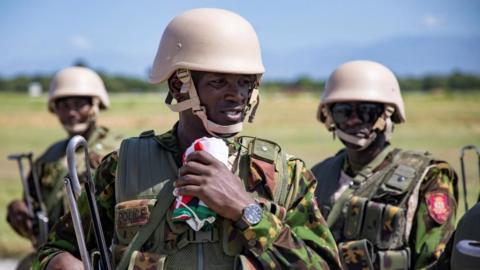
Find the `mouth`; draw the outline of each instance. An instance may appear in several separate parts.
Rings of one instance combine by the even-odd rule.
[[[232,108],[224,109],[220,111],[224,118],[227,122],[236,123],[241,122],[243,119],[243,113],[244,111],[242,107],[234,107],[236,108]]]
[[[67,125],[71,125],[80,124],[80,121],[76,120],[78,119],[72,118],[67,118],[69,119],[64,119],[62,122],[61,120],[62,124]]]
[[[370,133],[370,131],[366,128],[352,128],[350,129],[345,129],[344,132],[350,135],[354,136],[358,138],[365,138],[369,137]]]

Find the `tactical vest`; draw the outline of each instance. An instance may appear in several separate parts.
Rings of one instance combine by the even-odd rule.
[[[334,236],[338,243],[340,256],[344,269],[409,269],[411,259],[408,241],[414,217],[418,203],[419,189],[432,161],[431,157],[425,152],[395,150],[383,153],[353,177],[348,189],[337,200],[332,207],[323,207],[322,211],[328,217],[327,221]],[[346,154],[342,152],[327,161],[326,164],[316,168],[317,173],[322,173],[322,179],[338,181],[345,160]]]
[[[115,229],[113,249],[114,264],[121,269],[245,269],[245,258],[242,254],[241,236],[234,230],[230,221],[220,217],[215,221],[213,230],[195,232],[185,224],[176,224],[171,221],[171,205],[174,200],[172,185],[177,176],[178,169],[171,151],[164,149],[152,132],[143,132],[140,137],[124,140],[121,145],[117,170],[115,220]],[[261,198],[253,190],[253,196],[266,203],[267,210],[282,218],[285,213],[287,190],[286,157],[279,146],[272,142],[250,137],[241,137],[237,139],[240,147],[230,158],[233,170],[242,180],[249,193],[257,184],[268,185],[268,181],[276,180],[270,198]]]
[[[68,209],[68,202],[65,190],[63,178],[68,173],[66,157],[66,149],[69,139],[64,139],[50,146],[35,162],[35,168],[40,177],[40,181],[44,202],[48,213],[49,223],[49,227],[53,226],[61,216],[65,214],[65,209]],[[97,127],[91,135],[88,141],[89,152],[91,157],[90,160],[97,159],[95,164],[91,162],[92,169],[96,168],[102,156],[116,149],[120,141],[118,136],[114,136],[110,134],[107,128],[103,127]],[[79,148],[77,159],[77,167],[80,173],[84,172],[85,168],[83,155],[83,151]],[[29,186],[33,187],[33,183]]]

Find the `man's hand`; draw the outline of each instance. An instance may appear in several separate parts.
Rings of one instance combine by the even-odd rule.
[[[27,238],[31,239],[33,238],[32,223],[33,217],[29,216],[28,209],[25,202],[22,200],[15,200],[10,203],[8,207],[7,220],[11,226],[18,234]]]
[[[211,209],[221,216],[234,221],[241,219],[243,209],[249,204],[254,202],[254,199],[246,192],[244,187],[240,178],[232,173],[226,166],[211,155],[205,151],[195,151],[188,156],[185,165],[179,169],[179,178],[175,183],[176,190],[174,191],[179,195],[189,195],[197,197],[201,200]]]
[[[69,253],[67,252],[63,252],[56,255],[52,258],[48,264],[47,269],[48,270],[82,270],[84,269],[82,261],[78,259]]]

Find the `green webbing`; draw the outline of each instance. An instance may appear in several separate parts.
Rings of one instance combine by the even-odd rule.
[[[174,188],[173,183],[169,178],[164,186],[156,196],[157,201],[151,212],[152,213],[150,217],[149,222],[140,228],[140,229],[134,237],[123,254],[121,260],[115,269],[127,269],[131,257],[134,251],[138,251],[149,238],[158,225],[163,219],[173,200],[165,198],[173,198],[172,193]]]
[[[338,199],[334,204],[327,218],[327,223],[329,227],[333,226],[341,214],[346,202],[348,201],[354,191],[366,180],[370,177],[372,173],[372,169],[373,169],[380,165],[386,157],[389,152],[387,147],[383,149],[381,153],[371,162],[360,171],[356,175],[353,179],[353,185],[350,185],[348,189],[344,191]]]
[[[375,253],[372,244],[366,239],[360,239],[362,240],[357,240],[339,243],[338,246],[339,250],[339,254],[343,269],[351,270],[364,269],[373,270],[374,268]]]
[[[405,270],[410,269],[410,252],[409,248],[399,250],[394,250],[378,251],[378,266],[380,270],[399,270],[403,269]]]

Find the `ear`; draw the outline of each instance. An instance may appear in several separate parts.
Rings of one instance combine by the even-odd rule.
[[[168,83],[169,90],[171,94],[177,101],[178,102],[186,99],[186,94],[182,94],[181,95],[180,90],[182,86],[182,83],[177,76],[177,74],[175,73],[169,78]]]
[[[176,74],[177,73],[173,73],[171,77],[169,78],[168,82],[169,90],[172,94],[179,93],[182,85],[182,83],[178,78]]]

